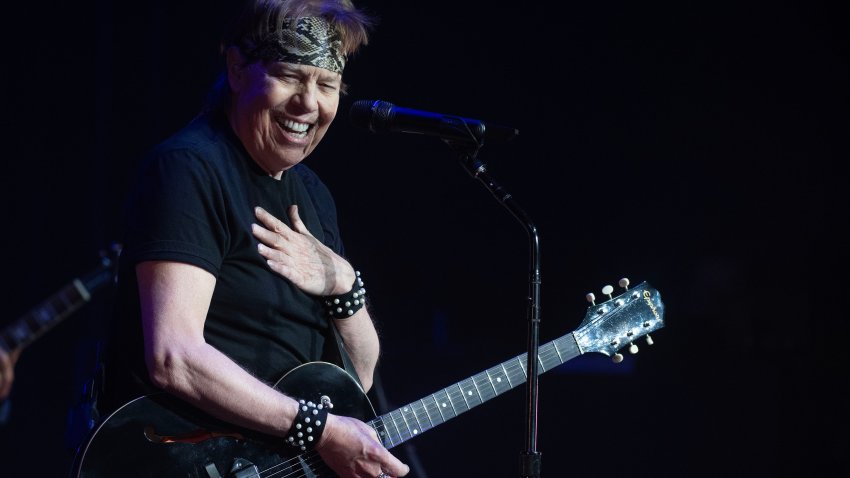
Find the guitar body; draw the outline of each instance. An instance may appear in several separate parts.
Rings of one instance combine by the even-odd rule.
[[[122,406],[99,425],[78,452],[73,475],[80,478],[125,477],[186,477],[201,478],[263,476],[309,477],[334,475],[317,457],[299,456],[295,449],[283,444],[283,439],[235,427],[212,417],[168,394],[160,393],[140,397]],[[291,397],[319,402],[322,395],[330,397],[334,405],[333,413],[355,417],[365,422],[375,418],[374,409],[362,388],[342,369],[330,363],[314,362],[297,367],[282,377],[275,387]]]

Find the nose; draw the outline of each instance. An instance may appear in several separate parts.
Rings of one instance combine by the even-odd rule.
[[[296,94],[294,95],[292,103],[302,112],[311,112],[318,109],[318,103],[317,86],[311,83],[303,83]]]

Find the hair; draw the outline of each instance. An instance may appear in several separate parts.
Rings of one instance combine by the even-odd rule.
[[[234,46],[244,53],[252,50],[267,37],[283,28],[286,20],[312,16],[324,17],[340,34],[342,54],[347,57],[352,55],[368,43],[368,32],[375,25],[375,20],[365,12],[356,8],[350,0],[244,0],[241,4],[241,9],[225,29],[220,45],[220,52],[224,55],[227,49]],[[226,73],[222,73],[213,86],[204,105],[204,111],[217,110],[225,105],[229,97],[229,87],[227,82]],[[263,58],[249,58],[250,62],[263,61]],[[346,85],[343,85],[342,93],[345,93]],[[293,29],[296,22],[291,22]]]

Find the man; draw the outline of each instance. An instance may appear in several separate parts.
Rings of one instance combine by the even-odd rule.
[[[217,104],[153,151],[143,164],[138,185],[130,196],[119,280],[119,312],[114,359],[126,359],[107,366],[107,390],[114,392],[124,370],[130,370],[133,380],[117,387],[124,393],[164,390],[219,419],[274,436],[304,451],[314,449],[341,478],[403,476],[410,470],[382,446],[371,427],[356,419],[333,414],[320,404],[301,404],[270,386],[285,372],[302,363],[318,360],[333,338],[330,320],[336,326],[360,383],[368,391],[379,353],[378,336],[363,300],[364,289],[352,266],[343,258],[331,196],[316,176],[301,164],[322,139],[336,115],[343,86],[341,73],[347,56],[366,43],[369,19],[346,0],[255,0],[248,3],[225,42],[226,80]],[[301,441],[297,436],[301,427],[313,429]]]

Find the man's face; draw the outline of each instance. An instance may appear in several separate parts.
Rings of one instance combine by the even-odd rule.
[[[230,122],[248,152],[261,167],[274,176],[297,164],[310,154],[326,133],[337,112],[341,85],[341,74],[314,66],[280,62],[257,62],[239,65],[236,74],[231,70],[229,80],[233,95],[230,113]]]

